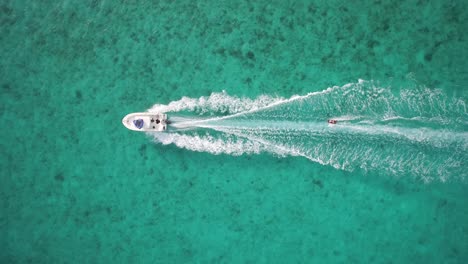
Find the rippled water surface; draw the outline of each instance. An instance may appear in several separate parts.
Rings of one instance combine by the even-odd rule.
[[[299,2],[277,1],[4,1],[0,2],[1,79],[0,196],[0,263],[398,263],[466,263],[468,259],[467,160],[467,129],[468,41],[466,34],[468,15],[465,1],[305,1]],[[120,121],[128,113],[146,111],[166,112],[172,123],[167,133],[147,134],[126,130]]]

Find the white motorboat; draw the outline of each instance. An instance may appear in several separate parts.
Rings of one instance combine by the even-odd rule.
[[[163,113],[154,113],[147,112],[143,113],[132,113],[125,116],[122,120],[123,125],[127,128],[131,130],[137,131],[154,132],[161,132],[167,130],[168,121],[167,120],[167,115]]]

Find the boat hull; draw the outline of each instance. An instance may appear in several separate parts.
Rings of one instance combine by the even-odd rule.
[[[125,116],[122,120],[123,125],[127,128],[134,131],[155,132],[162,132],[167,130],[167,115],[162,113],[151,113],[147,112],[145,113],[132,113]]]

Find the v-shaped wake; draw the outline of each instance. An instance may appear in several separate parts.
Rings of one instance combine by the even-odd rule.
[[[254,100],[234,97],[222,93],[196,99],[184,98],[166,105],[155,105],[149,112],[167,112],[173,128],[166,133],[150,133],[156,141],[165,144],[174,144],[178,147],[217,154],[241,155],[266,152],[279,156],[301,156],[318,163],[350,171],[358,169],[376,171],[383,174],[400,175],[412,175],[426,181],[436,180],[465,179],[468,141],[466,104],[464,100],[457,98],[449,98],[440,91],[423,87],[407,90],[376,87],[373,82],[359,81],[358,83],[335,87],[301,96],[294,96],[288,99],[276,97],[262,96]],[[336,124],[327,123],[328,119],[337,120]]]

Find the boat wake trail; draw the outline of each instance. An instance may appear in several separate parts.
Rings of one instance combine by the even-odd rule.
[[[349,171],[361,170],[396,176],[411,175],[426,182],[436,179],[442,181],[457,179],[463,180],[467,177],[466,167],[468,140],[468,122],[465,100],[458,98],[450,98],[439,90],[417,87],[409,89],[397,89],[389,87],[380,87],[373,82],[360,80],[359,82],[330,88],[323,91],[289,98],[262,96],[254,100],[229,96],[225,93],[215,93],[210,96],[196,99],[184,97],[167,105],[155,105],[148,111],[167,113],[172,123],[167,133],[149,133],[155,140],[163,144],[171,144],[194,151],[233,155],[269,153],[279,156],[301,156],[318,163]],[[336,120],[337,124],[327,124],[328,119]]]

